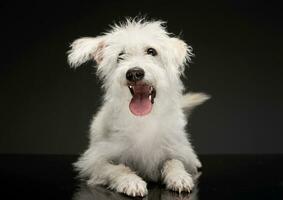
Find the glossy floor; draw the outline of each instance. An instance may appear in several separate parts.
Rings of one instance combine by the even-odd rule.
[[[266,200],[283,200],[283,155],[259,155],[255,156],[227,155],[214,155],[212,156],[200,156],[203,164],[202,174],[199,179],[197,186],[191,194],[184,193],[180,194],[166,190],[162,185],[154,183],[148,185],[149,191],[149,195],[143,199],[170,199],[179,200],[183,199],[194,200],[208,200],[215,199],[219,200],[226,199],[232,200],[236,199],[243,200],[247,199]],[[24,155],[0,155],[0,183],[1,199],[35,199],[39,200],[44,199],[53,200],[57,199],[64,200],[99,200],[130,199],[132,198],[111,191],[102,187],[88,188],[76,178],[76,173],[73,172],[71,163],[76,160],[77,156],[56,156]]]

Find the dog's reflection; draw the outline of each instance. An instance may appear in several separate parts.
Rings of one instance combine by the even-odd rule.
[[[104,187],[100,186],[93,187],[91,188],[87,186],[84,184],[82,184],[77,192],[73,195],[73,200],[126,200],[133,199],[133,197],[129,197],[119,193],[110,190]],[[136,199],[149,200],[198,200],[198,199],[197,195],[198,191],[198,189],[196,185],[194,189],[191,194],[187,193],[181,193],[181,194],[167,190],[159,185],[155,184],[150,186],[148,195],[145,197],[136,197]]]

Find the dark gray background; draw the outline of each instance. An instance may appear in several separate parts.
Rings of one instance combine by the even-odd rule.
[[[59,154],[79,154],[86,148],[88,127],[91,118],[98,108],[102,94],[94,70],[89,63],[76,70],[69,69],[66,60],[66,52],[70,43],[75,39],[82,36],[95,36],[107,29],[108,25],[127,16],[135,16],[139,14],[146,14],[151,18],[162,19],[168,22],[168,30],[176,34],[181,33],[182,38],[193,47],[196,55],[184,81],[190,91],[203,91],[212,95],[212,99],[204,105],[195,110],[191,118],[189,129],[191,130],[193,143],[200,154],[225,153],[283,153],[282,114],[283,109],[282,78],[283,73],[282,50],[283,45],[282,6],[272,1],[188,1],[184,2],[176,1],[120,1],[68,2],[47,3],[23,2],[1,3],[1,23],[0,114],[0,153],[36,153]]]

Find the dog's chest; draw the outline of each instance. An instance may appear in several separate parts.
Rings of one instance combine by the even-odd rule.
[[[145,178],[155,181],[159,179],[162,165],[169,155],[168,150],[170,147],[173,138],[179,124],[176,121],[174,116],[172,119],[173,112],[172,115],[160,116],[161,115],[156,116],[152,115],[152,117],[144,118],[129,117],[129,115],[122,115],[119,117],[115,117],[113,121],[108,126],[112,134],[110,134],[113,142],[117,144],[120,143],[121,151],[116,154],[116,159],[117,164],[124,164],[128,166],[135,171],[140,175]]]
[[[128,166],[138,174],[143,177],[151,180],[156,181],[159,179],[160,175],[160,168],[166,157],[166,153],[160,144],[152,142],[144,143],[145,144],[140,143],[133,145],[126,149],[124,151],[119,159],[119,163],[122,163]]]
[[[165,131],[159,124],[152,120],[151,122],[143,124],[136,124],[130,127],[122,128],[120,133],[125,139],[124,149],[121,155],[118,159],[118,162],[127,165],[139,174],[145,178],[156,181],[159,179],[160,173],[160,167],[166,158],[166,147],[163,136],[166,135]]]

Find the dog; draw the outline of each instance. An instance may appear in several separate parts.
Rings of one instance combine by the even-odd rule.
[[[90,128],[90,140],[88,148],[74,165],[79,172],[80,177],[85,178],[89,186],[106,185],[111,189],[129,196],[144,196],[148,194],[146,181],[162,181],[169,190],[181,192],[190,192],[194,186],[193,176],[198,172],[198,168],[202,166],[190,142],[185,129],[187,121],[187,114],[191,112],[192,108],[204,102],[210,97],[203,93],[192,93],[184,94],[184,87],[181,78],[188,63],[193,55],[192,48],[179,38],[167,32],[164,21],[139,19],[133,18],[112,26],[110,30],[96,37],[86,37],[77,39],[72,43],[68,52],[68,61],[71,67],[75,68],[90,60],[95,60],[97,75],[101,81],[104,92],[103,105],[93,119]]]

